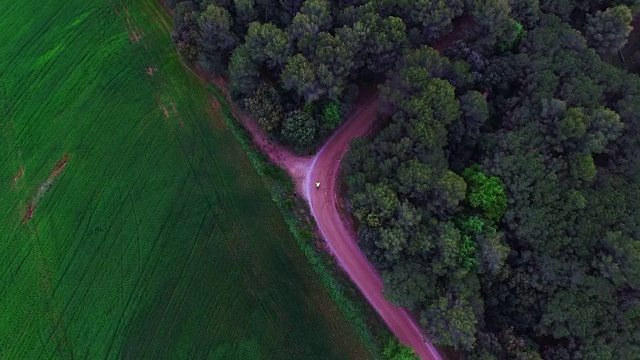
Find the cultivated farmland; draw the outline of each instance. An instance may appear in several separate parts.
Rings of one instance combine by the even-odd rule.
[[[330,299],[301,254],[255,171],[218,114],[211,109],[211,93],[179,61],[169,41],[169,20],[154,0],[127,1],[81,0],[37,2],[21,0],[0,0],[0,147],[0,359],[147,358],[276,359],[356,359],[370,356]]]

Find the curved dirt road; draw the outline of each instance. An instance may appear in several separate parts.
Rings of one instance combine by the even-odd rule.
[[[403,344],[411,346],[422,359],[442,360],[431,343],[425,343],[424,336],[415,322],[405,310],[390,303],[383,296],[381,279],[359,248],[354,237],[355,229],[349,229],[340,217],[338,207],[337,184],[340,162],[348,149],[349,142],[354,138],[364,136],[373,126],[378,104],[377,97],[370,97],[366,103],[330,138],[313,159],[304,184],[305,195],[310,205],[311,211],[325,240],[340,265],[353,281],[382,318],[390,329]],[[320,189],[315,188],[315,181],[321,181]]]
[[[341,160],[344,156],[352,139],[363,136],[375,126],[375,115],[379,106],[377,91],[370,91],[359,96],[359,106],[350,118],[339,128],[313,158],[297,156],[278,144],[269,141],[268,137],[253,120],[239,110],[229,98],[225,80],[213,79],[214,83],[225,92],[235,115],[252,135],[254,142],[272,161],[285,169],[294,179],[297,188],[309,203],[311,211],[324,238],[341,267],[349,276],[400,342],[413,348],[422,360],[441,360],[440,355],[430,343],[425,343],[425,338],[417,324],[405,310],[390,303],[384,298],[382,291],[382,282],[378,274],[358,247],[355,232],[341,219],[338,206],[337,185]],[[315,189],[315,181],[321,181],[321,189]]]

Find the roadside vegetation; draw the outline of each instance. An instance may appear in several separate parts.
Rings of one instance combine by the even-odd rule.
[[[179,359],[303,359],[307,358],[370,359],[373,353],[345,317],[296,243],[269,192],[219,112],[212,109],[212,92],[183,66],[170,41],[170,21],[156,0],[124,1],[57,1],[41,3],[0,0],[0,31],[3,40],[0,65],[0,274],[0,359],[135,359],[156,358]]]

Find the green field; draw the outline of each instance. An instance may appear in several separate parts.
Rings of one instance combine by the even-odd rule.
[[[353,329],[345,320],[301,254],[258,175],[221,118],[211,107],[212,95],[180,62],[169,40],[169,20],[155,0],[80,0],[37,2],[22,0],[0,0],[0,195],[0,359],[203,359],[354,359],[371,357]]]

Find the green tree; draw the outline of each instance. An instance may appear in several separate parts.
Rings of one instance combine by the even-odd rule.
[[[232,0],[235,17],[235,22],[237,26],[236,33],[244,33],[244,30],[247,28],[248,24],[257,19],[257,12],[255,8],[255,0]]]
[[[303,152],[310,146],[311,146],[315,138],[317,125],[313,117],[306,113],[299,111],[295,111],[284,120],[281,133],[284,140],[288,143],[294,145],[299,152]]]
[[[587,14],[587,24],[584,31],[590,46],[596,49],[597,53],[604,54],[615,53],[623,47],[627,42],[627,38],[632,29],[630,25],[632,18],[632,12],[626,5],[619,5],[608,9],[604,11],[599,11],[593,16]]]
[[[418,360],[419,358],[413,349],[409,347],[403,345],[399,343],[397,339],[394,338],[389,340],[385,345],[383,351],[383,355],[385,360]]]
[[[360,26],[367,29],[365,41],[365,62],[368,69],[376,73],[383,73],[392,68],[402,53],[402,50],[408,45],[408,41],[405,24],[400,18],[391,16],[383,19],[378,14],[373,14],[355,24],[355,27]]]
[[[271,23],[263,24],[256,22],[252,22],[249,26],[245,39],[245,45],[252,49],[251,56],[253,61],[258,64],[265,63],[272,69],[282,69],[288,57],[291,53],[291,41],[288,34]]]
[[[417,305],[426,299],[427,294],[430,292],[430,288],[435,285],[434,281],[428,276],[423,266],[417,262],[411,261],[397,263],[391,270],[383,270],[381,274],[385,298],[398,306],[401,306],[411,310],[415,310]]]
[[[501,180],[496,176],[488,176],[481,172],[478,165],[467,168],[463,172],[462,177],[466,180],[468,189],[467,200],[471,207],[482,211],[483,215],[492,222],[497,222],[502,218],[506,210],[507,200],[505,193],[504,186]]]
[[[467,185],[464,179],[452,171],[446,169],[438,181],[435,188],[442,199],[441,205],[444,207],[449,207],[454,208],[458,206],[459,202],[465,199],[465,193],[467,189]]]
[[[511,9],[507,0],[472,0],[472,13],[477,23],[479,36],[478,43],[482,44],[489,47],[493,47],[499,43],[510,44],[514,43],[519,33],[516,22],[511,16]]]
[[[510,251],[509,246],[503,241],[504,234],[491,227],[487,227],[481,235],[475,237],[477,245],[478,257],[480,261],[480,268],[482,272],[490,276],[497,276],[504,267]]]
[[[173,16],[174,20],[174,29],[172,32],[171,36],[179,54],[185,58],[192,61],[197,59],[198,55],[198,50],[197,41],[198,37],[197,12],[194,11],[193,5],[189,2],[182,2],[176,5]]]
[[[354,208],[363,210],[361,211],[356,210],[355,214],[359,221],[363,222],[372,227],[378,227],[382,225],[382,222],[392,219],[399,205],[399,201],[397,195],[388,185],[382,184],[367,184],[364,191],[353,196],[353,200]],[[390,236],[394,234],[389,233]]]
[[[543,12],[557,15],[564,20],[569,20],[570,15],[575,8],[577,2],[572,0],[540,0],[540,7]]]
[[[489,117],[489,111],[488,104],[483,94],[477,91],[469,91],[459,97],[461,115],[453,123],[448,130],[448,146],[451,151],[449,158],[451,164],[451,168],[458,169],[464,167],[463,163],[465,159],[471,157],[475,147],[482,139],[481,129],[485,124]]]
[[[448,295],[439,297],[431,304],[427,308],[422,314],[421,321],[423,325],[427,327],[429,333],[432,337],[433,342],[439,345],[448,346],[458,350],[469,349],[476,343],[475,335],[477,319],[471,306],[465,298],[454,299],[454,295],[448,294]]]
[[[539,0],[509,0],[508,4],[511,9],[511,12],[514,19],[523,24],[525,28],[529,29],[535,27],[539,21],[540,13],[540,7]]]
[[[477,262],[475,258],[475,253],[477,245],[473,240],[471,236],[467,235],[463,235],[461,239],[460,247],[459,252],[463,268],[469,271],[473,270],[475,267]]]
[[[288,58],[286,65],[281,75],[281,80],[285,89],[289,90],[293,90],[300,96],[304,97],[307,103],[313,102],[320,97],[322,93],[317,84],[316,71],[313,65],[301,54],[297,54]]]
[[[346,43],[338,36],[334,36],[327,32],[320,32],[313,39],[313,51],[310,55],[310,60],[315,63],[325,65],[331,72],[333,76],[342,80],[346,78],[349,74],[354,65],[352,59],[354,55],[354,49],[349,47],[350,44]]]
[[[390,227],[382,227],[380,230],[380,236],[376,244],[380,249],[384,250],[384,254],[387,259],[392,261],[400,259],[400,254],[407,246],[409,235],[404,229],[399,226],[392,226]],[[382,215],[376,214],[378,218],[384,219]]]
[[[620,137],[624,128],[624,124],[620,119],[619,114],[609,109],[602,107],[600,107],[593,110],[589,119],[587,141],[587,149],[593,153],[602,153],[610,142],[614,141]]]
[[[421,198],[426,191],[431,188],[433,177],[432,169],[426,164],[422,163],[415,159],[411,159],[401,165],[397,173],[399,185],[399,192],[407,197],[416,199]]]
[[[340,123],[342,119],[341,118],[339,103],[336,101],[332,101],[328,103],[323,109],[322,114],[322,123],[324,128],[328,130],[332,130],[336,128]]]
[[[590,183],[594,180],[597,174],[597,170],[593,160],[593,157],[589,154],[577,154],[571,159],[570,166],[570,171],[571,175],[574,179],[584,181]]]
[[[305,0],[301,7],[300,12],[296,14],[291,23],[290,30],[291,34],[294,39],[299,39],[305,36],[311,36],[315,35],[321,31],[328,31],[331,27],[332,21],[331,10],[329,2],[325,0]]]
[[[405,21],[412,34],[412,38],[419,39],[418,41],[414,41],[414,43],[421,44],[433,42],[441,37],[451,30],[451,24],[453,19],[462,14],[463,8],[463,1],[457,0],[440,1],[426,0],[397,0],[397,15]]]
[[[254,91],[259,86],[259,70],[257,64],[252,60],[251,56],[252,50],[244,44],[237,47],[231,54],[229,65],[229,76],[231,92],[234,98],[238,98]]]
[[[283,120],[283,111],[278,94],[270,85],[263,84],[254,92],[244,99],[244,106],[247,110],[266,132],[271,132],[279,128]]]
[[[224,73],[224,63],[227,59],[230,53],[237,45],[239,40],[231,30],[233,22],[232,18],[228,11],[220,6],[210,5],[204,11],[200,13],[197,20],[199,32],[197,42],[200,54],[205,56],[208,65],[215,69],[217,73]]]

